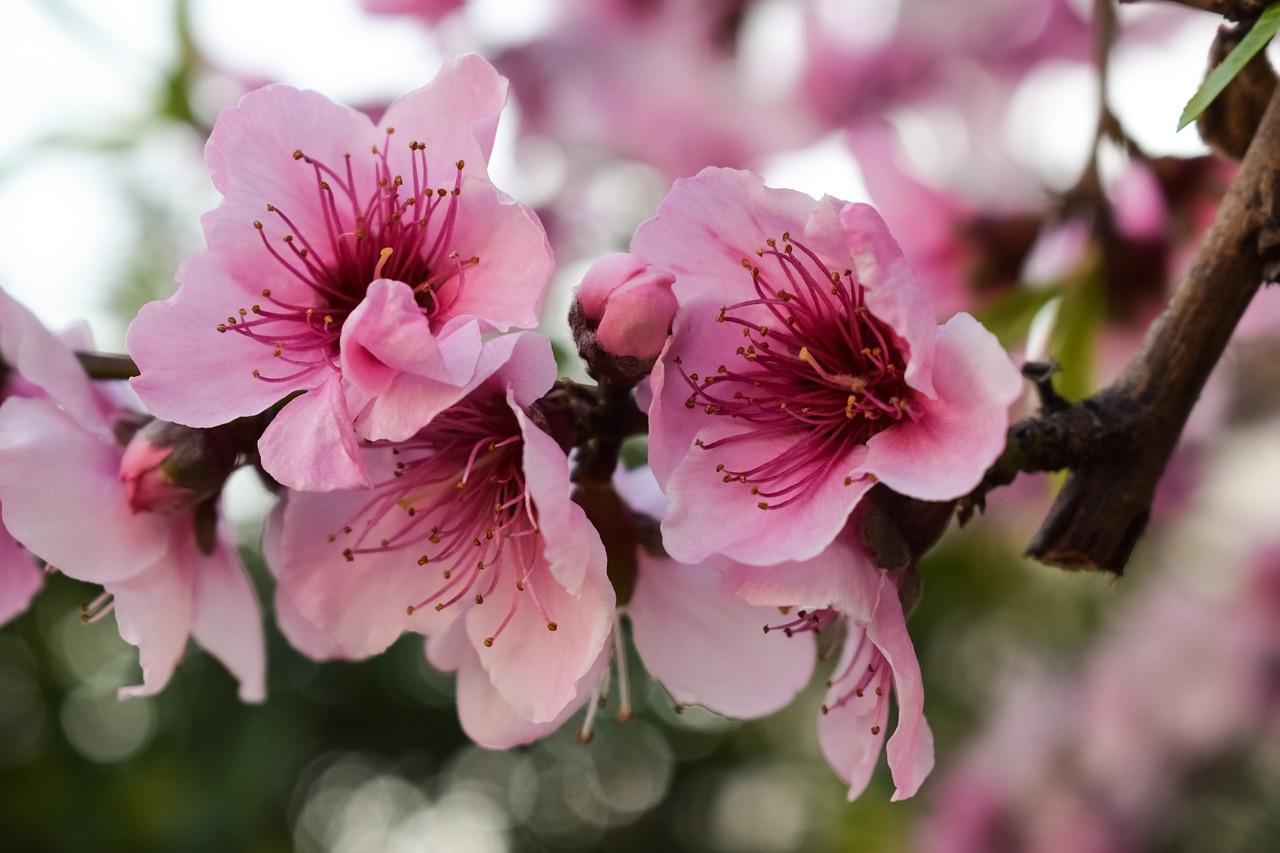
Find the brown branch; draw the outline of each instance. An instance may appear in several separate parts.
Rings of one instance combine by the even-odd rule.
[[[126,379],[140,375],[140,371],[134,362],[129,356],[92,352],[77,352],[76,357],[90,379],[101,380]]]
[[[1017,425],[1011,431],[1011,443],[1027,464],[1070,467],[1071,472],[1048,517],[1027,550],[1030,555],[1050,564],[1121,573],[1149,517],[1152,497],[1191,410],[1251,298],[1280,258],[1280,97],[1273,95],[1256,134],[1186,277],[1180,283],[1166,309],[1149,330],[1140,351],[1117,382],[1082,403]]]

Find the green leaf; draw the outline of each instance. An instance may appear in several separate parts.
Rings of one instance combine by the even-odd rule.
[[[1177,130],[1181,130],[1197,118],[1241,70],[1266,44],[1280,29],[1280,1],[1268,7],[1257,20],[1252,28],[1224,60],[1207,75],[1200,88],[1186,105],[1180,117]]]

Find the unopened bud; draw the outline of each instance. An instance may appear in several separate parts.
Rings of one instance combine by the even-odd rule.
[[[666,341],[678,304],[671,287],[675,280],[672,275],[645,262],[637,256],[625,253],[616,253],[602,256],[588,269],[577,292],[577,299],[588,328],[594,332],[599,346],[610,354],[646,360],[656,358]]]
[[[214,431],[193,428],[153,419],[136,431],[126,447],[121,459],[119,475],[126,488],[128,503],[133,512],[172,512],[192,506],[219,492],[235,464],[234,453],[222,447]]]

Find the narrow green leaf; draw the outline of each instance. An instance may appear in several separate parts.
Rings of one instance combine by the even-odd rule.
[[[1223,90],[1240,71],[1266,44],[1280,28],[1280,1],[1268,7],[1257,20],[1253,27],[1223,61],[1208,74],[1200,88],[1186,105],[1180,117],[1177,130],[1181,130],[1196,119]]]

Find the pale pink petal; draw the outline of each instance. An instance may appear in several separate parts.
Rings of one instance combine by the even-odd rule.
[[[168,549],[170,520],[154,513],[134,513],[129,510],[125,486],[119,479],[120,448],[111,441],[86,433],[69,413],[46,402],[12,397],[0,407],[0,504],[6,528],[33,553],[73,578],[99,583],[122,580],[149,568]]]
[[[4,527],[0,526],[0,626],[25,611],[43,583],[43,573],[37,566],[35,556],[14,539]]]
[[[632,638],[646,668],[679,704],[697,704],[730,717],[751,718],[773,713],[788,704],[807,683],[813,669],[815,652],[812,634],[800,634],[789,638],[766,635],[762,627],[779,619],[777,608],[752,606],[719,590],[719,573],[711,568],[652,558],[641,550],[638,554],[638,571],[633,595],[625,610],[632,624]]]
[[[755,259],[754,251],[765,246],[766,239],[777,239],[806,221],[817,203],[809,196],[795,191],[767,188],[759,176],[733,169],[706,168],[693,178],[677,179],[655,217],[641,224],[632,239],[631,252],[677,276],[673,289],[682,305],[702,295],[724,302],[726,276],[747,276],[741,265],[742,259]]]
[[[199,427],[213,426],[262,411],[295,391],[316,387],[330,376],[331,370],[322,360],[311,370],[272,357],[272,348],[234,331],[218,332],[218,326],[264,300],[260,292],[265,288],[282,299],[309,302],[314,297],[258,244],[237,250],[201,251],[185,260],[176,274],[182,286],[169,300],[145,304],[129,327],[126,346],[142,372],[130,382],[150,412],[162,419]]]
[[[711,449],[694,447],[678,464],[665,485],[671,508],[661,527],[667,552],[680,561],[695,563],[717,554],[757,566],[813,557],[823,551],[842,529],[850,512],[872,484],[860,471],[867,451],[859,445],[831,458],[826,474],[810,483],[799,500],[783,507],[760,509],[761,498],[745,484],[734,481],[726,483],[716,467],[722,465],[731,470],[743,470],[792,450],[796,436],[759,435]],[[720,418],[699,432],[699,438],[708,444],[722,437],[739,435],[743,426]]]
[[[917,398],[918,415],[870,438],[865,468],[896,492],[927,500],[948,500],[970,492],[1004,448],[1008,408],[1021,393],[1022,379],[993,335],[967,314],[958,314],[938,330],[934,376],[935,400]]]
[[[933,386],[935,321],[934,308],[927,289],[919,283],[918,277],[875,209],[866,204],[845,204],[840,211],[840,219],[857,278],[866,290],[866,302],[872,313],[886,323],[907,345],[909,352],[905,375],[907,383],[922,394],[933,396]]]
[[[357,429],[368,439],[399,441],[409,438],[441,411],[456,403],[464,394],[474,374],[481,347],[480,329],[476,321],[451,323],[437,335],[415,301],[411,288],[403,283],[382,279],[370,283],[363,300],[344,323],[341,336],[342,377],[370,401],[355,419]]]
[[[579,595],[569,595],[553,577],[544,560],[535,559],[521,591],[511,581],[500,584],[467,612],[466,631],[495,689],[519,716],[537,724],[556,720],[579,696],[579,683],[599,657],[613,626],[615,599],[613,590],[602,570],[588,574]]]
[[[468,316],[480,319],[487,329],[531,328],[537,325],[554,267],[553,255],[544,229],[532,209],[514,201],[485,180],[465,178],[458,199],[458,213],[448,247],[459,255],[457,271],[450,277],[442,279],[437,287],[444,317]],[[479,258],[478,263],[470,263],[471,258]]]
[[[860,549],[851,544],[847,535],[841,535],[822,553],[808,560],[783,562],[772,566],[756,566],[716,557],[711,562],[721,574],[721,588],[727,593],[759,606],[793,606],[807,608],[835,608],[855,623],[864,624],[869,621],[879,599],[882,572],[874,567]]]
[[[908,633],[898,594],[886,579],[878,604],[867,628],[867,637],[879,650],[892,670],[894,690],[898,707],[898,717],[896,727],[887,747],[888,762],[896,788],[892,800],[900,800],[914,795],[931,770],[934,762],[933,737],[923,712],[924,699],[922,678],[915,650]]]
[[[500,113],[506,101],[508,84],[484,58],[474,54],[467,54],[445,63],[430,83],[398,99],[389,106],[379,126],[396,128],[396,137],[425,143],[429,169],[435,174],[452,175],[454,161],[479,156],[476,167],[483,167],[491,154]]]
[[[362,112],[334,102],[318,92],[274,84],[246,94],[237,106],[220,113],[206,147],[206,159],[214,184],[224,197],[219,207],[204,216],[205,235],[210,244],[242,243],[256,248],[255,257],[266,257],[252,223],[256,219],[268,221],[267,202],[286,212],[302,234],[326,234],[323,206],[318,203],[315,170],[308,162],[294,159],[294,151],[302,150],[306,156],[331,168],[343,168],[348,153],[358,189],[373,185],[373,158],[369,156],[370,146],[383,144],[385,137]]]
[[[853,801],[864,791],[879,760],[886,734],[889,702],[887,697],[876,697],[869,692],[864,696],[852,698],[843,695],[841,685],[835,685],[827,692],[825,708],[818,718],[818,739],[824,757],[841,778],[849,783],[848,800]],[[859,628],[851,628],[835,672],[851,671],[857,673],[866,669],[873,653],[872,645]]]
[[[142,685],[120,688],[120,699],[157,693],[164,687],[185,650],[194,619],[195,566],[166,559],[127,580],[109,584],[105,587],[114,597],[114,611],[121,637],[139,649],[139,660],[143,673]]]
[[[0,354],[4,363],[26,381],[34,385],[70,412],[84,429],[105,436],[111,435],[102,420],[100,408],[91,383],[69,346],[45,328],[31,311],[0,288]]]
[[[513,395],[510,400],[520,425],[524,440],[524,468],[527,488],[538,513],[538,524],[544,544],[543,554],[555,583],[573,596],[582,590],[587,579],[604,575],[606,561],[604,547],[597,532],[587,519],[581,507],[569,500],[570,490],[568,458],[552,437],[531,423],[523,411],[515,406]]]
[[[273,419],[259,440],[262,465],[277,481],[291,488],[321,491],[339,489],[368,488],[372,483],[360,454],[358,438],[353,428],[339,374],[334,373],[319,387],[289,402]]]
[[[235,544],[225,523],[213,552],[207,556],[198,552],[192,535],[180,528],[175,538],[174,561],[190,561],[195,588],[195,608],[192,635],[198,643],[223,663],[239,682],[239,698],[246,702],[262,702],[265,698],[265,644],[261,612],[255,592],[235,551]]]
[[[486,342],[477,365],[475,387],[484,386],[501,395],[509,395],[509,402],[522,409],[531,405],[551,389],[558,374],[558,369],[550,340],[544,335],[534,332],[516,332],[496,337]]]
[[[534,741],[555,731],[568,718],[579,711],[600,679],[609,660],[610,648],[605,644],[596,662],[580,680],[576,696],[555,718],[547,722],[534,723],[518,715],[494,687],[460,623],[444,635],[427,639],[427,659],[437,670],[457,672],[456,698],[459,718],[465,733],[477,744],[491,749],[505,749]]]
[[[431,607],[410,615],[407,609],[427,596],[436,573],[420,566],[404,553],[381,551],[353,554],[350,561],[343,554],[353,539],[342,533],[372,496],[369,492],[334,492],[324,493],[289,493],[283,507],[272,513],[264,540],[264,555],[277,577],[276,609],[289,615],[289,639],[302,651],[314,657],[361,658],[382,652],[406,630],[427,630],[427,625],[452,618],[454,607],[438,615]],[[368,533],[374,543],[399,521],[393,516]]]

